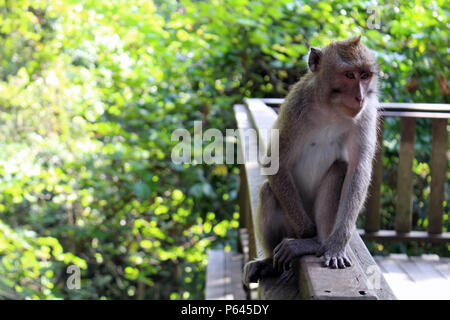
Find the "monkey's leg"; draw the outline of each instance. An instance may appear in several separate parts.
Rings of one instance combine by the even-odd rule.
[[[342,161],[335,161],[325,175],[318,189],[314,204],[313,212],[317,233],[317,237],[313,238],[300,239],[286,238],[274,249],[274,264],[278,270],[280,270],[288,268],[292,260],[301,256],[309,254],[316,254],[323,243],[329,236],[333,229],[336,218],[337,209],[339,205],[340,195],[347,168],[347,164]],[[343,268],[350,265],[349,260],[345,257],[340,259],[325,261],[327,266]]]
[[[326,174],[320,185],[314,206],[314,216],[319,240],[322,245],[327,240],[331,233],[336,222],[336,217],[340,199],[341,192],[347,169],[347,164],[342,161],[335,161]],[[352,265],[350,261],[346,256],[339,258],[334,258],[324,257],[324,265],[333,268],[344,268]]]
[[[247,287],[250,282],[256,282],[260,279],[266,277],[273,277],[279,275],[279,272],[273,268],[273,250],[280,241],[289,234],[292,236],[293,230],[289,232],[285,222],[284,214],[267,181],[261,186],[260,193],[260,201],[257,214],[257,236],[263,248],[265,258],[262,260],[254,260],[249,262],[244,266],[243,275],[243,282]]]

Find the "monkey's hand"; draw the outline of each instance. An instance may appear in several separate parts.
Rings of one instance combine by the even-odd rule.
[[[299,239],[289,238],[284,238],[275,248],[273,252],[273,265],[274,269],[280,271],[287,270],[291,267],[291,263],[293,259],[298,258],[304,255],[310,254],[314,254],[317,250],[319,248],[319,244],[316,238]]]
[[[248,288],[251,282],[258,282],[262,278],[269,277],[273,277],[279,275],[277,271],[273,269],[272,264],[272,259],[265,259],[263,260],[254,260],[247,263],[244,267],[242,280],[244,285]]]
[[[317,256],[323,256],[323,267],[329,267],[333,269],[350,267],[352,264],[346,253],[346,246],[342,247],[335,244],[330,244],[328,240],[317,252]]]

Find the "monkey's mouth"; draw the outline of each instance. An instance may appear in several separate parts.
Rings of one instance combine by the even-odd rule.
[[[353,105],[342,104],[342,105],[341,109],[343,110],[345,114],[353,118],[354,117],[359,114],[359,113],[363,108],[364,103],[359,103],[361,104],[351,104]]]

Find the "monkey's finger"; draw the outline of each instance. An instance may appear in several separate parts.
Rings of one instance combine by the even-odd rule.
[[[287,245],[288,241],[295,240],[290,238],[289,238],[285,238],[274,248],[273,253],[275,254]]]
[[[345,266],[350,267],[352,266],[352,264],[350,260],[346,257],[343,257],[343,258],[345,265]]]
[[[337,267],[337,259],[336,257],[332,257],[331,259],[331,263],[330,267],[333,269],[336,269]]]
[[[282,247],[284,245],[284,241],[281,241],[275,248],[273,251],[273,253],[274,255],[278,253],[278,252]]]
[[[341,269],[344,269],[345,267],[344,261],[343,258],[339,257],[337,260],[338,267]]]
[[[276,262],[277,266],[276,266],[278,271],[280,272],[283,271],[284,267],[284,265],[289,255],[289,252],[285,251],[287,250],[282,250],[277,253]]]
[[[323,262],[323,266],[325,267],[329,267],[330,265],[331,258],[327,256],[325,256]]]
[[[292,262],[293,258],[294,258],[292,254],[288,254],[290,255],[285,260],[284,266],[284,270],[290,270],[292,266]]]
[[[281,252],[276,252],[278,253],[273,256],[273,269],[278,272],[280,271],[280,262]]]
[[[288,258],[283,265],[283,271],[288,271],[290,268],[290,261]]]

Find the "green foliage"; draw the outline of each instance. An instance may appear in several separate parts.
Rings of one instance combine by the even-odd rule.
[[[306,58],[309,46],[323,46],[332,40],[361,33],[366,44],[377,51],[381,69],[382,99],[386,101],[448,102],[448,4],[444,1],[392,1],[380,1],[376,7],[372,1],[323,1],[215,0],[211,1],[139,0],[120,1],[68,0],[0,0],[0,151],[0,279],[0,297],[113,299],[202,298],[207,249],[213,245],[232,249],[235,244],[238,215],[237,211],[238,169],[235,165],[175,165],[170,160],[172,147],[171,134],[175,128],[193,129],[193,121],[202,120],[204,129],[217,128],[223,131],[235,127],[231,105],[246,97],[281,97],[306,70]],[[417,145],[415,214],[418,227],[425,228],[428,193],[430,124],[419,120]],[[394,182],[398,145],[398,122],[388,121],[386,125],[386,183],[383,187],[383,217],[392,217],[395,194]],[[81,267],[81,290],[68,290],[66,269],[71,263]],[[369,10],[375,9],[380,18],[381,29],[368,29]],[[447,213],[444,227],[450,228]]]

